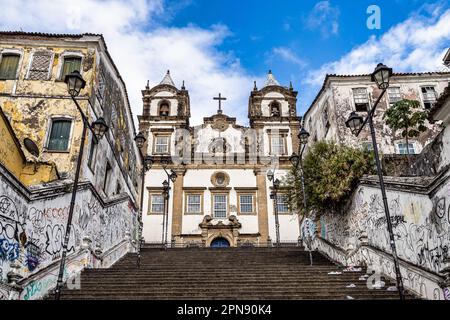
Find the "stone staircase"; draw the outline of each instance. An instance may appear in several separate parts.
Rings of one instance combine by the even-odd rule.
[[[364,269],[357,268],[352,270],[337,266],[316,251],[312,253],[314,263],[311,267],[309,253],[298,248],[228,248],[224,249],[208,248],[170,249],[166,250],[146,248],[142,249],[141,267],[137,269],[136,254],[128,254],[109,269],[87,269],[81,273],[81,290],[69,290],[64,287],[61,299],[152,299],[187,300],[243,299],[248,300],[271,299],[398,299],[398,293],[387,289],[395,284],[385,280],[386,284],[382,289],[368,289]],[[408,299],[414,298],[411,294]]]

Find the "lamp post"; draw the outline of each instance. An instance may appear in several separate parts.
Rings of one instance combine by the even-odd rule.
[[[301,220],[299,216],[299,238],[303,239],[302,234],[302,224],[304,219],[308,214],[308,208],[306,191],[305,184],[303,165],[303,157],[304,151],[308,142],[310,135],[303,127],[298,135],[299,141],[299,156],[295,152],[291,155],[290,160],[291,163],[296,169],[300,167],[301,180],[302,190],[304,209],[304,216]],[[310,253],[310,262],[312,266],[311,241],[312,241],[310,233],[307,233],[306,244],[308,249]]]
[[[176,173],[172,169],[170,173],[167,171],[167,167],[170,162],[170,158],[166,157],[161,160],[161,164],[167,176],[167,180],[163,181],[163,186],[164,208],[163,223],[162,242],[163,248],[167,248],[168,221],[168,211],[170,195],[170,182],[174,183],[176,181],[177,177]]]
[[[69,93],[71,97],[82,117],[83,126],[80,145],[72,191],[71,199],[63,244],[57,283],[55,291],[55,300],[59,300],[63,283],[63,278],[68,245],[69,241],[72,224],[73,214],[80,173],[86,134],[87,129],[91,130],[93,137],[93,143],[97,143],[104,135],[107,131],[108,127],[105,121],[102,117],[99,118],[90,125],[86,116],[75,98],[85,86],[86,82],[77,70],[65,76],[65,82],[67,85]]]
[[[397,287],[399,292],[400,299],[404,301],[404,290],[402,278],[400,271],[399,260],[397,254],[393,229],[386,193],[379,155],[373,121],[373,115],[381,99],[389,86],[389,81],[392,74],[392,69],[380,63],[377,66],[371,76],[371,80],[377,84],[378,88],[382,89],[382,91],[371,110],[368,110],[368,115],[365,120],[353,111],[346,122],[346,125],[357,138],[367,122],[369,124],[378,175],[379,179],[387,225],[390,241],[390,245],[394,262],[394,265],[396,276]]]
[[[141,189],[140,206],[140,210],[138,219],[139,225],[138,237],[137,260],[137,265],[140,269],[141,255],[142,236],[143,226],[143,221],[142,223],[143,215],[143,203],[144,193],[145,177],[145,173],[150,170],[154,162],[152,157],[148,155],[144,157],[141,151],[141,156],[143,159],[143,164],[141,170]],[[134,139],[139,150],[141,150],[145,143],[146,139],[142,132],[139,132]]]
[[[273,183],[272,184],[273,189],[270,195],[270,198],[273,199],[274,205],[275,226],[276,232],[276,246],[279,247],[280,245],[280,236],[279,227],[278,206],[278,201],[277,197],[279,186],[280,188],[280,183],[279,179],[275,179],[275,175],[274,171],[270,170],[267,173],[268,180]]]

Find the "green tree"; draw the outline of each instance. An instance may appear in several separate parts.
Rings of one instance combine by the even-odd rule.
[[[427,118],[427,112],[419,110],[421,104],[415,100],[404,99],[397,102],[387,109],[383,117],[390,128],[395,131],[402,130],[401,134],[403,138],[405,138],[407,149],[407,153],[409,156],[409,138],[419,137],[420,133],[426,131],[427,129],[425,122]]]
[[[313,209],[322,212],[330,210],[336,210],[346,203],[361,177],[365,174],[369,174],[374,173],[374,161],[373,152],[362,149],[358,149],[343,145],[339,145],[333,142],[320,141],[310,147],[303,161],[303,166],[305,181],[305,186],[309,210]],[[300,169],[292,168],[283,183],[287,188],[287,197],[289,204],[291,210],[299,212],[304,215],[302,187],[300,179],[301,177]]]

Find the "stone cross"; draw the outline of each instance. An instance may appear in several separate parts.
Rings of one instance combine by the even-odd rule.
[[[213,97],[214,100],[218,100],[219,101],[219,105],[218,114],[222,114],[221,103],[221,101],[227,100],[227,98],[221,96],[221,93],[219,93],[218,97]]]

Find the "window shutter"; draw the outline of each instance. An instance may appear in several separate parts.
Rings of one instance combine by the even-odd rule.
[[[20,58],[20,56],[16,54],[3,54],[0,65],[0,78],[3,79],[15,79],[17,71]]]
[[[66,151],[68,147],[69,135],[70,135],[71,121],[69,120],[55,120],[52,124],[51,132],[48,147],[49,150],[60,151]]]
[[[80,69],[81,67],[81,58],[79,57],[65,57],[64,60],[63,68],[61,76],[61,80],[64,80],[65,76],[71,73],[76,70],[81,71]]]
[[[48,80],[49,78],[50,65],[51,61],[52,54],[51,52],[43,51],[39,51],[41,52],[36,52],[34,53],[32,62],[30,68],[29,75],[28,79],[33,80]]]

